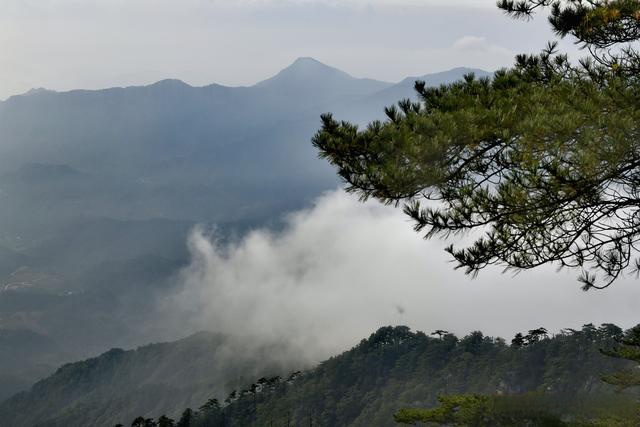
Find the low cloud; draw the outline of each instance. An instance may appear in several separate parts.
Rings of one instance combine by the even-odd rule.
[[[439,240],[425,241],[412,231],[410,222],[399,210],[372,202],[363,204],[340,189],[318,198],[311,208],[288,215],[283,230],[256,229],[235,243],[220,243],[214,234],[201,229],[194,230],[189,241],[193,262],[182,274],[180,290],[169,299],[165,316],[182,330],[201,329],[250,337],[264,342],[285,341],[293,350],[304,352],[307,361],[314,362],[351,347],[378,327],[390,324],[405,324],[428,333],[439,328],[463,334],[476,330],[509,338],[516,332],[542,326],[556,331],[564,327],[575,327],[587,323],[615,322],[627,328],[638,322],[636,302],[640,300],[640,291],[635,280],[622,281],[609,291],[582,294],[575,279],[576,272],[557,272],[549,268],[515,276],[502,274],[497,270],[484,270],[476,280],[454,270]]]

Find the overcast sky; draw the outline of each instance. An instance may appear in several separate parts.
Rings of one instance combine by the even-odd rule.
[[[272,75],[301,56],[310,56],[355,75],[393,81],[459,66],[478,67],[491,70],[510,64],[515,53],[538,51],[552,36],[544,18],[528,22],[515,22],[504,16],[494,5],[494,0],[142,0],[2,0],[0,7],[0,99],[37,87],[61,90],[146,84],[165,78],[178,78],[194,85],[205,85],[213,82],[230,85],[249,85]]]

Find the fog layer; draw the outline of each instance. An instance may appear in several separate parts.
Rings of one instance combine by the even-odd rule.
[[[174,314],[172,327],[209,329],[218,332],[254,336],[266,341],[285,340],[296,349],[305,349],[309,361],[316,361],[352,346],[379,326],[390,324],[404,324],[428,332],[441,328],[461,334],[474,330],[510,338],[515,332],[543,326],[555,331],[588,323],[613,322],[628,328],[637,322],[637,303],[640,297],[640,290],[635,279],[623,280],[607,291],[584,293],[579,290],[575,272],[557,272],[550,268],[513,275],[503,274],[497,269],[483,271],[475,280],[454,269],[443,249],[444,243],[437,240],[426,241],[413,232],[409,220],[397,209],[372,202],[363,204],[340,189],[319,197],[310,208],[287,215],[283,230],[256,229],[235,243],[220,243],[212,232],[199,228],[193,231],[189,241],[192,258],[191,265],[182,272],[180,291],[167,300]]]

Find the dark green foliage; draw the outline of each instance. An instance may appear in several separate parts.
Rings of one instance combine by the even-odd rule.
[[[432,336],[437,336],[440,338],[441,338],[446,335],[450,333],[449,332],[445,330],[444,330],[439,329],[431,333]]]
[[[608,287],[624,272],[640,268],[635,244],[640,231],[637,219],[640,196],[640,103],[640,83],[638,79],[638,55],[631,47],[607,50],[627,41],[636,41],[640,11],[637,1],[530,0],[504,1],[499,6],[516,16],[530,15],[536,7],[552,7],[551,23],[560,35],[574,35],[593,55],[574,67],[564,55],[558,55],[554,42],[538,56],[518,55],[514,68],[497,72],[493,79],[468,76],[458,83],[431,88],[418,81],[415,86],[419,102],[403,101],[386,110],[388,120],[371,122],[364,130],[326,114],[322,116],[322,128],[312,140],[322,156],[336,166],[349,191],[390,204],[404,204],[404,211],[415,221],[415,231],[425,231],[427,237],[477,230],[479,236],[471,246],[458,250],[451,245],[447,250],[466,273],[475,274],[492,263],[514,270],[530,269],[549,263],[580,270],[583,289]]]
[[[528,334],[524,335],[521,333],[517,333],[511,342],[512,347],[517,348],[529,345],[534,344],[543,338],[548,338],[548,332],[545,328],[540,328],[530,330]]]
[[[631,44],[640,38],[640,3],[635,0],[499,0],[498,7],[515,17],[530,17],[537,8],[550,8],[549,21],[556,34],[561,37],[573,36],[581,46],[588,49],[596,61],[616,71],[622,71],[629,75],[637,74],[640,64],[638,54]],[[617,45],[624,45],[618,51],[609,49]]]
[[[136,420],[135,418],[131,424],[131,427],[144,427],[145,422],[145,418],[143,417],[137,417]]]
[[[165,415],[163,415],[158,418],[158,427],[174,427],[175,425],[175,421]]]
[[[191,427],[194,414],[193,410],[189,408],[188,408],[186,409],[185,409],[180,418],[177,424],[177,427]]]
[[[623,389],[640,386],[640,325],[627,332],[626,336],[618,338],[619,345],[611,349],[602,349],[602,353],[610,357],[631,361],[635,363],[634,366],[603,377],[603,381]]]
[[[140,416],[133,420],[132,424],[131,422],[131,427],[155,427],[158,425],[150,418],[145,418]]]
[[[394,414],[394,420],[399,423],[413,425],[417,424],[477,427],[519,427],[523,426],[550,427],[636,427],[638,423],[638,412],[632,399],[628,396],[623,397],[614,395],[596,395],[559,396],[555,394],[535,392],[516,395],[451,395],[438,397],[439,405],[431,409],[415,408],[403,408]]]
[[[488,417],[490,398],[485,396],[473,395],[455,395],[453,396],[444,396],[438,398],[440,406],[430,410],[418,409],[402,409],[394,415],[394,420],[399,423],[406,424],[414,424],[418,422],[443,424],[452,425],[478,425],[482,421]]]
[[[428,408],[437,406],[440,396],[475,393],[475,397],[441,397],[440,402],[449,407],[462,403],[468,407],[470,416],[481,414],[489,420],[500,420],[507,425],[520,426],[522,420],[550,422],[550,426],[559,425],[557,415],[582,417],[588,420],[602,419],[613,414],[627,420],[633,413],[634,400],[632,395],[614,393],[614,388],[599,380],[600,373],[626,366],[625,362],[602,355],[598,349],[612,347],[620,330],[610,325],[585,325],[581,330],[567,331],[552,337],[541,332],[542,327],[531,331],[538,337],[523,347],[507,346],[503,340],[487,337],[478,331],[460,339],[449,333],[435,339],[404,327],[383,327],[349,351],[322,363],[311,371],[293,373],[286,378],[262,378],[239,392],[232,392],[221,406],[210,400],[191,418],[193,427],[314,425],[319,426],[389,426],[397,412],[404,408]],[[424,410],[412,409],[398,413],[403,417],[418,417]]]
[[[512,347],[517,348],[524,346],[526,343],[526,342],[522,333],[517,333],[511,342]]]
[[[480,427],[509,426],[517,427],[525,425],[530,426],[560,427],[569,425],[562,421],[560,416],[552,414],[532,404],[533,398],[521,403],[509,397],[497,396],[463,395],[439,396],[440,406],[432,409],[403,409],[394,414],[394,420],[400,424],[433,423],[440,425]]]

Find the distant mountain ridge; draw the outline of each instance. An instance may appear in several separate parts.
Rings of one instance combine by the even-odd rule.
[[[357,78],[342,70],[323,63],[312,57],[299,57],[273,76],[260,81],[252,85],[242,86],[234,86],[212,83],[201,86],[195,86],[176,78],[169,78],[143,85],[117,86],[99,89],[77,89],[66,91],[57,91],[44,88],[33,88],[24,93],[13,95],[0,103],[6,102],[14,98],[45,94],[54,94],[74,92],[96,92],[108,90],[126,89],[152,87],[180,87],[196,89],[209,88],[244,89],[255,87],[280,87],[288,85],[293,81],[295,85],[308,84],[318,78],[331,82],[348,81],[366,83],[370,91],[375,91],[394,88],[407,88],[413,91],[413,83],[417,80],[423,80],[429,85],[437,85],[451,82],[468,73],[473,73],[479,77],[488,76],[494,74],[481,69],[465,67],[456,67],[446,71],[431,73],[420,76],[413,76],[407,77],[398,82],[391,82],[368,78]],[[348,92],[354,92],[353,88]]]
[[[41,170],[49,165],[90,172],[95,182],[104,181],[110,189],[100,185],[100,211],[104,216],[125,219],[157,217],[201,221],[218,221],[227,219],[230,213],[224,206],[237,206],[251,194],[255,207],[250,210],[233,209],[236,219],[261,220],[300,204],[294,200],[308,199],[303,188],[317,192],[336,186],[337,180],[330,166],[316,160],[316,154],[309,142],[318,125],[320,113],[332,111],[339,117],[363,123],[383,116],[384,107],[405,98],[414,96],[413,83],[417,78],[407,78],[396,84],[369,79],[360,79],[311,58],[300,58],[276,75],[249,87],[230,87],[213,84],[196,88],[176,79],[163,80],[150,85],[96,90],[77,90],[65,92],[36,91],[0,102],[0,178],[27,165],[38,165]],[[418,78],[432,85],[453,82],[471,71],[482,77],[491,74],[481,70],[459,68]],[[275,200],[269,193],[272,188],[286,189],[296,182],[292,189],[279,193],[293,194],[290,200]],[[209,200],[227,200],[218,204],[190,202],[209,194]],[[187,200],[176,201],[171,195],[186,195]],[[126,194],[125,204],[115,200]],[[48,216],[57,217],[57,206]],[[96,204],[79,205],[82,210]],[[80,212],[84,215],[96,215],[92,211]],[[119,207],[113,212],[107,204]],[[240,163],[244,173],[237,174]],[[21,188],[17,193],[27,195]]]

